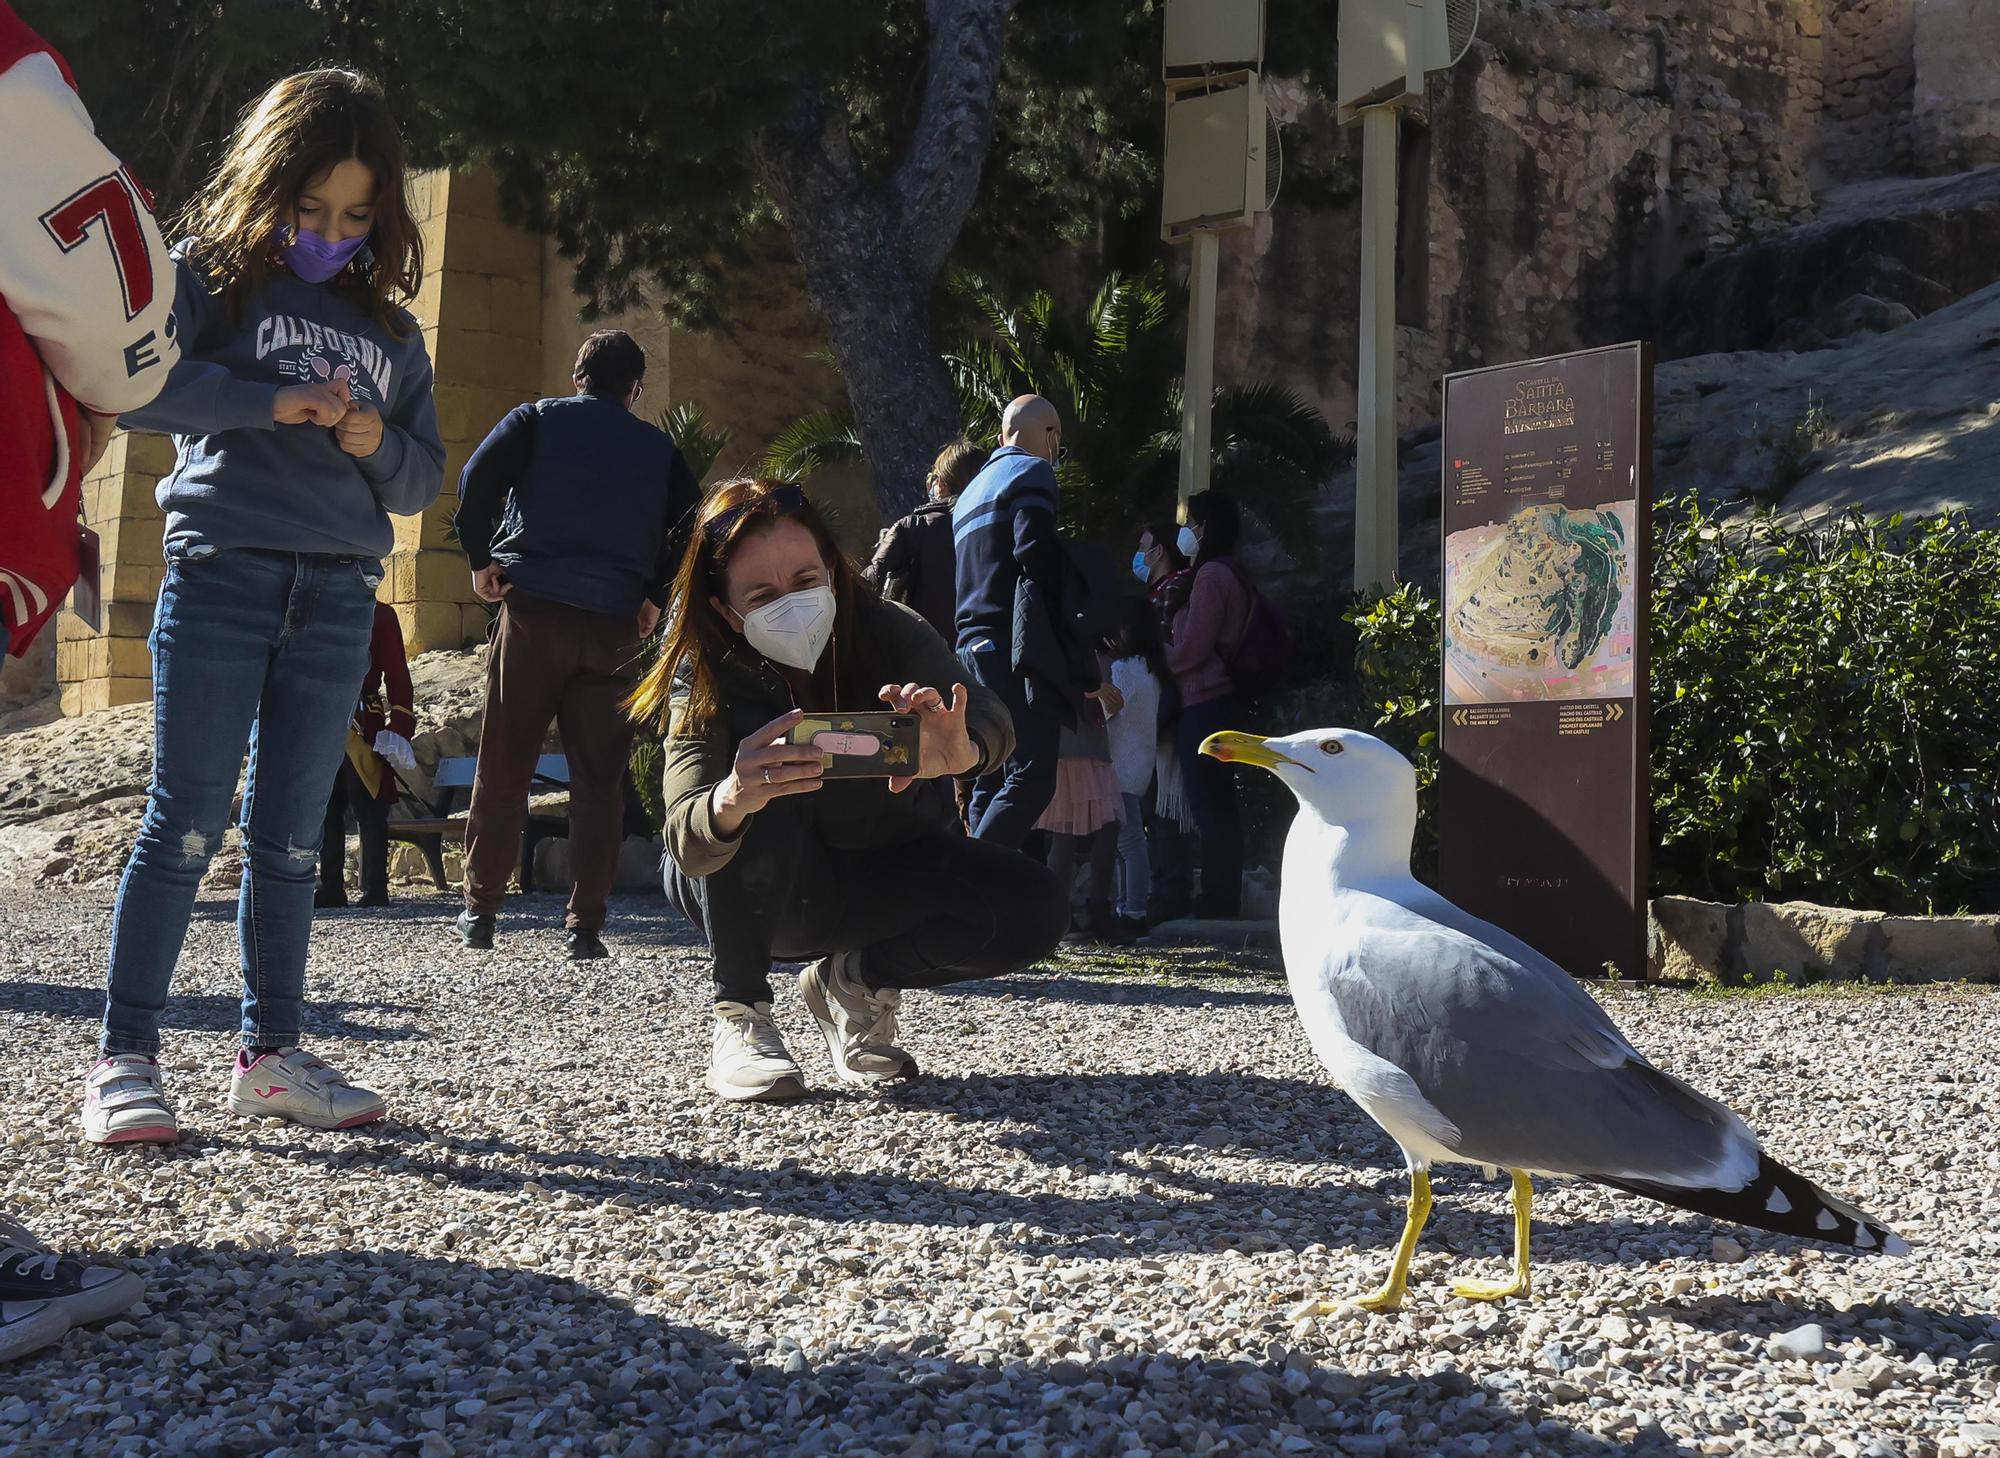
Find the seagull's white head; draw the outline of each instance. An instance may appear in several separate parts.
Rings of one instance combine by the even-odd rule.
[[[1372,735],[1353,729],[1327,728],[1275,738],[1231,731],[1211,735],[1201,746],[1201,753],[1224,762],[1249,764],[1272,772],[1295,794],[1303,813],[1347,832],[1347,852],[1342,858],[1348,874],[1407,874],[1416,821],[1416,773],[1399,751]]]

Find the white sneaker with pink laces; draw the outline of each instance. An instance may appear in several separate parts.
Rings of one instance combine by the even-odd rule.
[[[180,1136],[175,1115],[165,1101],[157,1061],[151,1056],[135,1053],[121,1053],[102,1058],[87,1073],[82,1115],[85,1139],[92,1144],[145,1143],[175,1143]]]
[[[241,1116],[283,1119],[317,1129],[349,1129],[383,1118],[387,1109],[379,1095],[353,1085],[338,1070],[295,1046],[249,1059],[247,1049],[237,1056],[227,1103],[230,1110]]]

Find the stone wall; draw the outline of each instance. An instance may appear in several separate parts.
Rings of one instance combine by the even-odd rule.
[[[1826,117],[1819,152],[1830,179],[1881,177],[1906,171],[1910,165],[1915,67],[1914,41],[1917,0],[1830,0],[1827,6],[1824,81]]]
[[[2000,4],[1993,0],[1921,0],[1915,15],[1915,68],[1913,150],[1915,166],[1925,173],[1947,173],[2000,162]]]
[[[151,667],[148,643],[154,603],[164,572],[161,545],[164,519],[153,497],[158,480],[173,468],[175,453],[170,439],[160,435],[120,432],[84,483],[85,520],[100,536],[104,631],[95,634],[67,608],[57,618],[56,672],[62,712],[67,716],[150,699]]]
[[[539,394],[542,357],[542,241],[504,221],[494,181],[483,174],[434,172],[415,179],[416,211],[424,226],[426,278],[413,310],[421,321],[436,375],[435,399],[446,455],[444,487],[439,500],[420,517],[399,518],[384,599],[396,606],[411,654],[484,640],[490,616],[472,591],[465,557],[450,535],[459,473],[475,447],[507,411]]]

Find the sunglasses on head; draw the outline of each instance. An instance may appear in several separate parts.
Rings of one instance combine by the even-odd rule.
[[[803,510],[808,502],[802,486],[787,484],[766,491],[719,514],[706,523],[703,531],[711,543],[721,542],[747,514],[791,514]]]

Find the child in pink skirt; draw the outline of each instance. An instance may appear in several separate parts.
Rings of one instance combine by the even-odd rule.
[[[1079,858],[1085,862],[1083,912],[1074,919],[1070,940],[1106,942],[1118,936],[1111,906],[1122,802],[1102,708],[1094,701],[1088,703],[1076,729],[1063,731],[1055,794],[1035,827],[1049,836],[1048,864],[1074,899],[1075,865]]]

